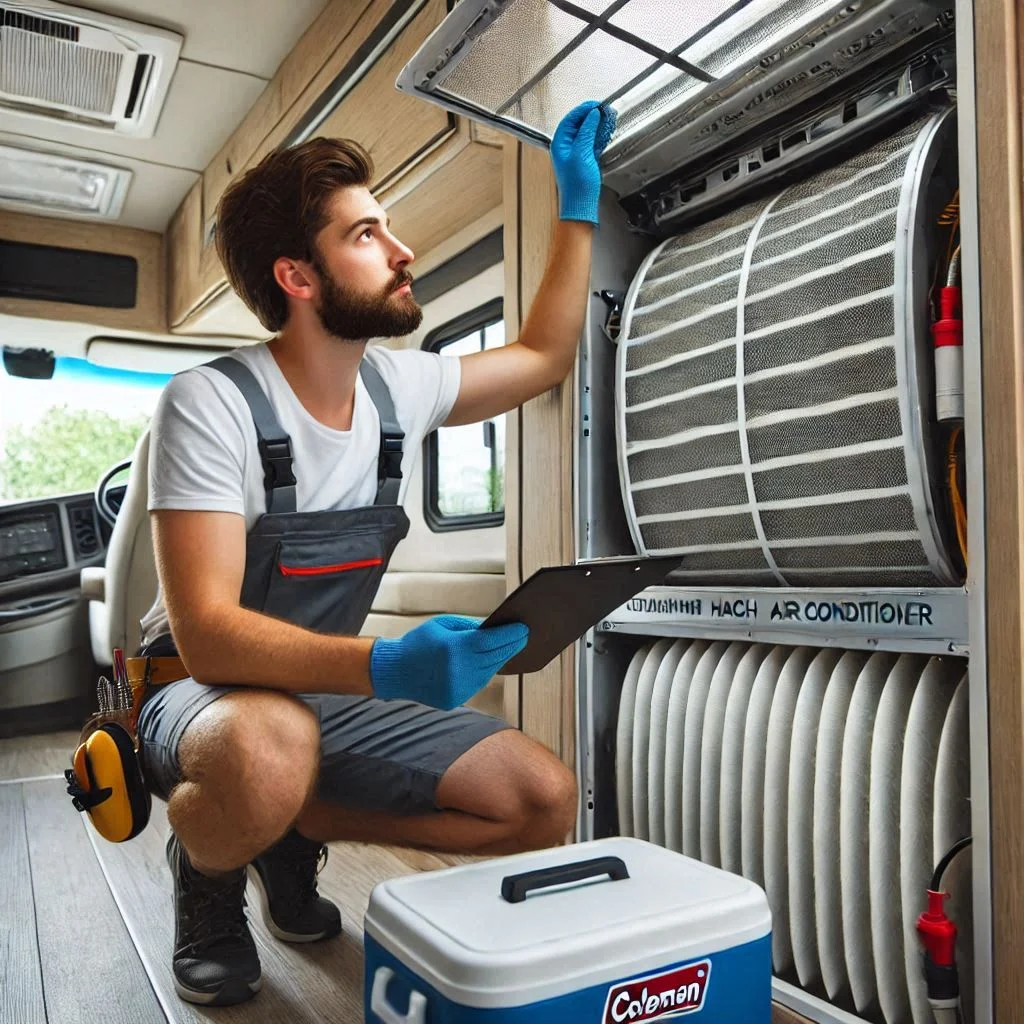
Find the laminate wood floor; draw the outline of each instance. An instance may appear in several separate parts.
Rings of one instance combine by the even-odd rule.
[[[343,919],[342,936],[321,943],[294,945],[278,942],[264,927],[259,902],[249,887],[249,918],[263,968],[263,988],[255,999],[237,1007],[208,1010],[181,1002],[174,992],[170,959],[173,937],[171,879],[164,852],[167,829],[165,804],[156,801],[149,827],[128,844],[108,844],[87,827],[100,864],[168,1020],[190,1024],[202,1022],[293,1022],[297,1024],[354,1024],[362,1019],[362,922],[372,887],[385,878],[449,866],[451,859],[386,847],[343,843],[331,843],[327,863],[319,877],[320,892],[339,906]]]
[[[280,943],[265,930],[257,900],[250,908],[250,921],[263,964],[263,988],[256,998],[235,1008],[205,1009],[180,1001],[173,988],[170,963],[173,935],[170,874],[163,854],[167,827],[165,804],[155,800],[150,824],[140,836],[124,845],[105,842],[72,806],[60,777],[78,733],[0,740],[0,1024],[342,1024],[362,1023],[362,922],[372,888],[386,878],[445,867],[472,859],[376,845],[333,843],[320,878],[320,891],[339,905],[343,918],[343,935],[325,942],[299,946]],[[777,1004],[773,1013],[774,1024],[810,1024]]]
[[[71,763],[71,756],[77,745],[79,732],[75,730],[10,738],[0,740],[0,782],[47,776],[61,775]]]
[[[164,853],[167,825],[165,804],[154,800],[150,824],[141,835],[126,844],[108,844],[71,805],[60,776],[78,737],[76,732],[0,740],[0,974],[0,1024],[149,1024],[211,1022],[258,1024],[358,1024],[362,1019],[362,921],[372,887],[386,878],[445,867],[470,859],[376,845],[334,843],[319,879],[321,892],[340,906],[344,934],[326,942],[298,946],[280,943],[264,928],[260,906],[251,890],[249,917],[263,967],[263,988],[254,1000],[234,1008],[205,1009],[182,1002],[174,992],[170,961],[173,939],[171,880]]]

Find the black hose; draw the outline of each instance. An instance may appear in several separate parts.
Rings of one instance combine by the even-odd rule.
[[[942,878],[949,865],[956,856],[964,849],[972,843],[972,836],[967,836],[957,842],[942,858],[936,867],[931,880],[930,890],[934,892],[941,891]]]

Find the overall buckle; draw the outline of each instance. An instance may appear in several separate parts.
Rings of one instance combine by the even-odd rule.
[[[264,479],[265,487],[270,490],[280,487],[293,486],[297,483],[292,468],[293,459],[289,439],[267,439],[259,438],[258,447],[265,472]]]
[[[402,479],[401,465],[403,450],[404,434],[386,435],[382,434],[379,463],[381,480],[388,478],[395,479]]]

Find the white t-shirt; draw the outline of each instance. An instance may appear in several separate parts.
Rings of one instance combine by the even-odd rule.
[[[148,508],[233,512],[244,516],[247,533],[267,508],[253,416],[239,390],[224,374],[202,365],[179,374],[168,383],[160,399],[151,424]],[[298,511],[342,510],[372,505],[376,497],[380,428],[378,413],[360,377],[357,381],[351,429],[342,432],[315,421],[298,400],[265,343],[241,348],[231,353],[251,370],[268,398],[280,425],[291,439]],[[456,400],[460,383],[460,360],[418,350],[391,350],[373,345],[364,354],[389,387],[399,422],[405,433],[399,501],[403,501],[423,438],[446,420]],[[154,604],[141,621],[144,643],[170,631],[161,589]]]

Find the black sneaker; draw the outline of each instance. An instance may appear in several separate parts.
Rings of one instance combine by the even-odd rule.
[[[217,1006],[233,1005],[251,998],[261,987],[261,970],[255,944],[248,927],[245,914],[246,870],[242,868],[223,877],[212,878],[202,875],[193,868],[184,849],[172,831],[167,841],[167,857],[174,883],[174,902],[176,925],[173,971],[175,988],[180,998],[193,1003]]]
[[[341,915],[336,905],[318,895],[317,876],[327,857],[327,846],[306,838],[293,829],[275,845],[257,857],[249,867],[250,877],[261,897],[265,922],[271,933],[281,940],[294,943],[311,942],[335,936],[341,932]]]

